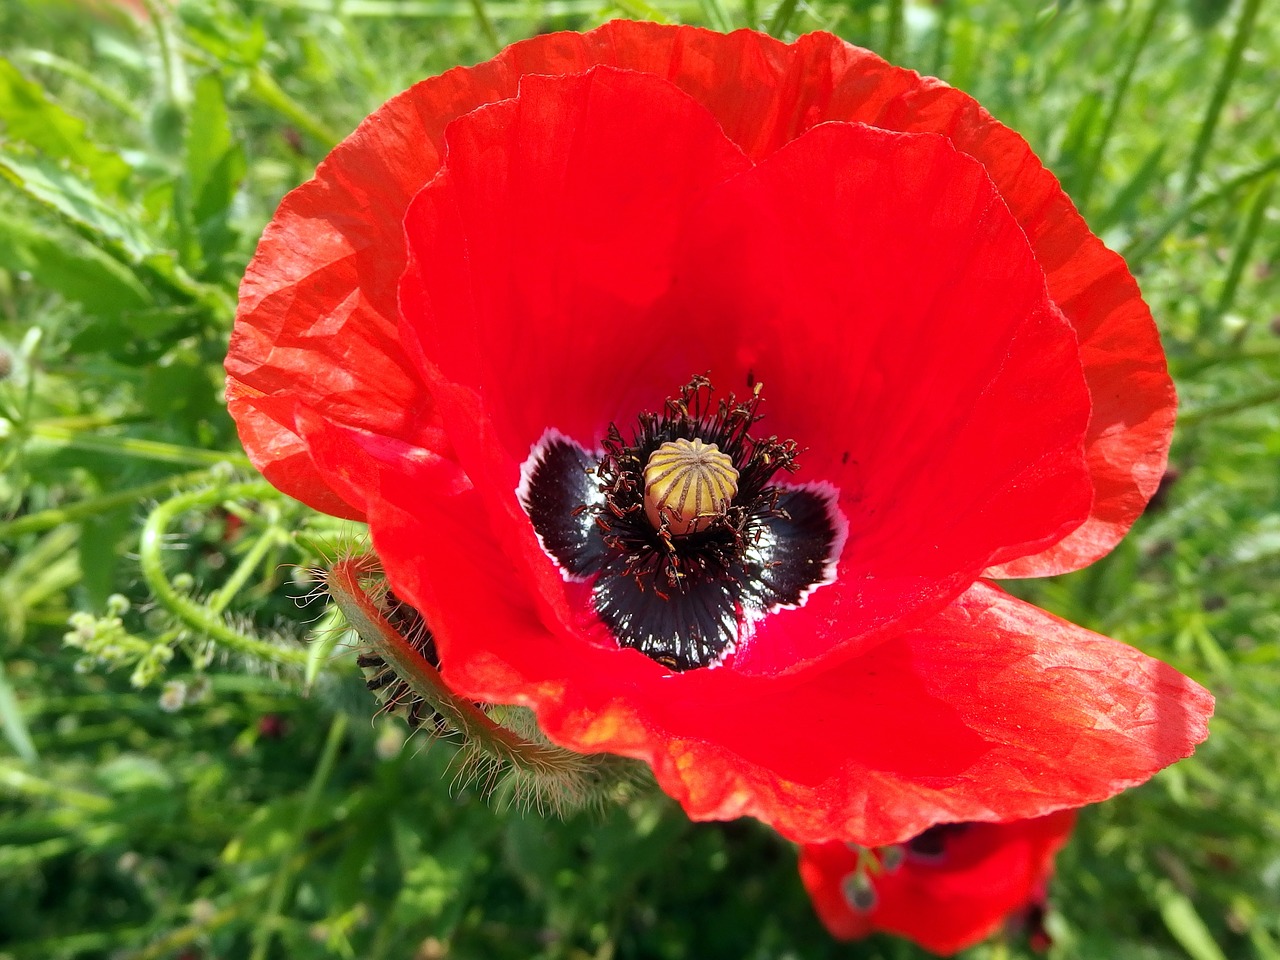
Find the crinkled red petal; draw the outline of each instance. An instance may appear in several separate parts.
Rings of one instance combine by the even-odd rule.
[[[401,285],[404,341],[420,356],[438,408],[464,469],[490,504],[491,518],[513,555],[522,559],[523,580],[553,621],[573,616],[559,573],[541,549],[516,495],[520,465],[537,439],[551,426],[594,446],[612,418],[629,423],[640,410],[652,409],[694,372],[672,348],[686,322],[678,318],[658,327],[654,304],[671,286],[678,237],[708,188],[749,165],[702,107],[670,84],[651,76],[601,68],[570,77],[524,77],[519,97],[474,111],[449,127],[447,167],[414,201],[405,220],[411,258]]]
[[[693,373],[709,372],[724,391],[766,384],[766,431],[791,437],[806,449],[796,481],[834,483],[851,528],[835,585],[819,590],[804,609],[768,617],[733,662],[734,669],[775,675],[836,651],[856,649],[881,630],[943,606],[995,559],[1061,538],[1087,516],[1092,492],[1080,449],[1090,410],[1072,332],[1045,294],[1043,273],[980,166],[938,137],[893,134],[860,125],[826,124],[793,141],[751,171],[705,110],[666,82],[648,75],[598,68],[575,78],[527,78],[518,98],[475,111],[449,129],[446,168],[414,201],[405,220],[411,261],[402,282],[403,340],[420,348],[424,370],[463,467],[489,502],[495,529],[527,563],[558,620],[569,613],[516,496],[521,463],[545,430],[555,428],[591,448],[613,420],[625,429]]]
[[[364,519],[363,509],[348,503],[331,485],[319,480],[306,443],[298,431],[294,418],[297,402],[287,394],[272,396],[264,395],[236,381],[229,381],[227,387],[228,410],[236,422],[242,442],[253,463],[276,488],[288,493],[309,506],[324,513],[349,519]]]
[[[725,36],[694,28],[614,21],[586,34],[551,34],[513,45],[492,61],[424,81],[384,105],[332,153],[315,178],[285,199],[247,274],[228,367],[231,380],[268,395],[293,393],[338,421],[416,442],[415,428],[431,419],[431,402],[396,360],[393,284],[405,258],[398,227],[410,197],[437,173],[445,128],[451,121],[483,104],[512,97],[523,74],[573,74],[603,63],[663,76],[705,105],[748,156],[760,159],[818,122],[849,119],[903,132],[939,132],[984,164],[1033,246],[1048,276],[1050,293],[1078,333],[1093,405],[1087,452],[1095,490],[1091,518],[1058,545],[993,569],[1001,576],[1047,575],[1082,566],[1110,550],[1153,494],[1164,468],[1175,400],[1154,326],[1123,261],[1098,241],[1021,138],[992,119],[973,99],[934,80],[924,79],[828,35],[814,34],[789,45],[746,30]],[[294,450],[291,440],[271,438],[268,417],[243,430],[251,458],[266,471],[277,452]],[[312,503],[332,501],[322,477],[288,467],[276,472],[289,478],[287,490]],[[353,390],[348,373],[356,367],[369,376]]]
[[[898,867],[870,875],[876,905],[866,912],[852,909],[844,893],[843,881],[858,868],[859,854],[844,843],[834,842],[803,846],[799,864],[801,877],[820,918],[835,937],[854,940],[877,930],[903,936],[938,954],[949,955],[982,941],[995,932],[1010,915],[1038,901],[1052,872],[1054,857],[1068,839],[1076,818],[1076,810],[1064,810],[1039,818],[1002,823],[977,823],[948,840],[945,854],[935,862],[926,862],[907,856]]]
[[[583,36],[581,60],[606,49],[607,62],[664,76],[690,93],[717,116],[729,137],[755,160],[767,155],[814,125],[831,120],[857,121],[895,131],[940,133],[982,163],[1031,244],[1047,276],[1050,295],[1076,331],[1093,406],[1086,451],[1095,490],[1090,518],[1067,538],[1045,550],[998,566],[990,572],[999,576],[1048,576],[1085,566],[1109,552],[1124,535],[1154,493],[1164,472],[1177,402],[1155,325],[1123,260],[1093,235],[1057,182],[1018,134],[999,123],[971,97],[938,81],[892,65],[829,34],[810,34],[789,45],[747,30],[724,36],[706,30],[617,22]]]
[[[938,822],[1019,819],[1107,798],[1189,753],[1204,737],[1213,699],[1192,681],[1138,651],[1052,617],[981,582],[933,619],[831,669],[783,679],[752,678],[724,668],[673,674],[637,652],[603,643],[565,643],[574,624],[547,625],[503,545],[488,535],[486,506],[474,490],[447,497],[398,463],[382,466],[369,512],[373,542],[394,588],[422,611],[436,635],[446,681],[460,694],[481,700],[530,706],[550,739],[580,752],[611,752],[646,760],[660,784],[695,820],[756,816],[799,842],[845,837],[871,846],[901,841]]]
[[[766,387],[763,431],[793,438],[805,449],[795,479],[826,481],[837,488],[850,526],[835,588],[857,598],[858,614],[825,615],[826,589],[814,593],[804,617],[769,620],[735,660],[735,669],[772,674],[818,657],[862,632],[864,622],[901,620],[929,599],[954,597],[991,562],[1058,541],[1088,516],[1092,491],[1081,447],[1090,409],[1073,333],[1046,295],[1042,271],[982,167],[938,136],[890,133],[860,124],[827,123],[810,130],[714,192],[697,214],[667,308],[673,316],[699,318],[683,347],[721,383],[760,382]],[[775,622],[787,642],[769,636]]]

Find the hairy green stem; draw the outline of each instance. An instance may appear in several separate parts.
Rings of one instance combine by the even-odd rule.
[[[300,104],[284,90],[265,69],[257,68],[249,76],[248,95],[262,105],[274,110],[295,126],[327,147],[331,147],[343,138],[341,134],[318,119],[313,111]]]
[[[1228,197],[1235,192],[1252,184],[1280,168],[1280,155],[1228,180],[1216,189],[1181,203],[1162,221],[1152,233],[1141,238],[1124,250],[1123,254],[1131,268],[1153,252],[1173,230],[1192,215]]]
[[[224,611],[231,601],[243,588],[269,551],[285,540],[284,532],[279,528],[273,526],[258,537],[253,545],[224,584],[208,598],[205,605],[213,614],[219,614]]]
[[[339,561],[328,574],[330,594],[353,630],[385,661],[416,695],[425,701],[461,735],[488,755],[517,769],[540,773],[553,772],[561,766],[576,769],[581,766],[582,756],[556,746],[528,741],[497,723],[475,704],[454,694],[444,683],[440,675],[384,617],[362,587],[361,577],[369,568],[369,557],[358,557]]]
[[[233,651],[275,663],[302,666],[307,660],[306,650],[281,647],[235,630],[210,608],[194,602],[176,590],[165,572],[162,557],[164,540],[169,528],[180,515],[191,510],[213,506],[225,500],[274,496],[276,491],[265,480],[227,485],[178,495],[156,506],[148,517],[140,538],[139,559],[143,577],[156,600],[185,625]]]
[[[904,32],[904,17],[903,0],[888,0],[886,8],[886,35],[883,53],[884,58],[892,63],[896,63],[900,54],[900,49]]]
[[[1225,281],[1217,302],[1212,310],[1201,315],[1198,332],[1205,333],[1211,324],[1219,320],[1231,310],[1242,278],[1262,229],[1276,183],[1274,175],[1259,187],[1235,246]],[[1234,345],[1238,347],[1247,335],[1250,326],[1248,321],[1240,327],[1233,339]]]
[[[502,45],[492,20],[485,6],[485,0],[470,0],[473,13],[481,31],[492,48],[492,52],[496,54],[502,49]]]
[[[769,22],[766,29],[769,34],[781,38],[789,28],[797,10],[798,0],[781,0]]]
[[[52,782],[6,762],[0,761],[0,790],[6,790],[12,793],[29,797],[54,798],[61,804],[90,813],[105,813],[113,808],[112,801],[103,796]]]

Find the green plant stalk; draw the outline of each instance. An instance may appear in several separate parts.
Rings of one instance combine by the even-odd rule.
[[[1213,309],[1200,315],[1197,334],[1204,334],[1211,324],[1219,320],[1229,312],[1234,304],[1240,283],[1262,229],[1276,182],[1276,177],[1272,176],[1260,186],[1247,215],[1245,223],[1235,246],[1223,288]],[[1236,346],[1242,343],[1249,330],[1247,321],[1234,336],[1233,341]]]
[[[667,24],[672,22],[671,18],[660,10],[643,0],[613,0],[613,6],[630,18],[636,19],[649,20],[656,23]]]
[[[1205,420],[1221,417],[1280,401],[1280,386],[1275,386],[1233,401],[1189,410],[1178,415],[1178,424],[1184,427],[1199,423]]]
[[[721,0],[699,0],[699,6],[702,14],[711,28],[723,32],[729,32],[732,28],[731,18]]]
[[[299,816],[287,848],[281,854],[280,863],[273,877],[266,909],[254,927],[251,960],[266,960],[277,923],[292,885],[294,852],[299,848],[315,814],[321,793],[333,772],[339,748],[345,735],[347,720],[345,713],[336,713],[333,719],[320,757],[307,788]]]
[[[1245,0],[1237,22],[1231,45],[1202,120],[1199,132],[1185,170],[1182,185],[1182,194],[1186,198],[1194,191],[1224,106],[1239,71],[1239,67],[1251,38],[1255,23],[1262,4],[1260,0]]]
[[[492,20],[487,11],[484,0],[470,0],[471,5],[476,21],[495,54],[501,51],[502,45]]]
[[[799,0],[781,0],[773,15],[767,24],[766,31],[774,37],[783,38],[783,34],[788,30],[796,12]]]
[[[1225,199],[1230,195],[1280,169],[1280,155],[1228,180],[1215,190],[1201,195],[1193,200],[1185,200],[1171,212],[1152,233],[1130,245],[1123,254],[1131,267],[1151,254],[1170,233],[1193,214]]]
[[[367,557],[358,557],[340,561],[331,568],[328,580],[331,595],[351,627],[395,672],[411,689],[447,721],[460,735],[491,757],[521,770],[539,773],[553,773],[562,766],[577,769],[581,764],[582,756],[556,746],[528,741],[497,723],[473,703],[454,694],[445,684],[439,673],[388,623],[361,586],[361,575],[370,565]]]
[[[235,652],[280,664],[303,666],[308,658],[305,650],[280,647],[233,629],[208,607],[194,602],[177,591],[165,572],[162,557],[164,539],[175,518],[188,511],[215,505],[222,501],[243,498],[260,498],[275,495],[275,490],[265,480],[228,485],[177,495],[157,506],[148,516],[141,535],[139,549],[140,568],[148,587],[158,602],[185,625]]]
[[[946,64],[953,0],[939,0],[936,6],[937,16],[932,54],[931,59],[930,74],[936,77],[940,76]]]
[[[49,529],[141,502],[178,488],[193,485],[209,478],[209,471],[205,469],[176,475],[116,492],[87,498],[65,507],[47,509],[0,524],[0,540]]]
[[[885,59],[892,63],[896,63],[900,54],[900,49],[904,32],[904,17],[903,0],[888,0],[886,7],[886,34],[883,55]]]
[[[1244,363],[1256,360],[1266,360],[1280,358],[1280,343],[1271,345],[1241,350],[1216,356],[1207,357],[1190,363],[1180,364],[1176,371],[1176,378],[1180,380],[1188,379],[1216,366]]]
[[[121,94],[91,71],[71,61],[44,50],[27,50],[19,53],[19,58],[24,61],[60,73],[90,90],[101,99],[134,121],[141,121],[144,115],[137,105]]]
[[[1102,127],[1086,168],[1074,197],[1077,206],[1082,210],[1087,208],[1092,189],[1126,97],[1130,83],[1138,62],[1149,41],[1160,14],[1166,5],[1164,0],[1152,0],[1147,16],[1129,53],[1119,78],[1113,88]]]
[[[272,76],[264,69],[259,67],[251,73],[247,92],[250,98],[279,113],[295,126],[327,147],[331,147],[343,138],[341,134],[318,119],[313,112],[305,108],[284,91]]]
[[[216,615],[222,613],[248,581],[264,558],[272,548],[284,540],[284,533],[280,528],[272,526],[261,534],[250,549],[241,560],[235,570],[219,590],[215,591],[206,601],[205,606]]]
[[[105,453],[186,465],[213,466],[224,463],[237,467],[252,469],[252,465],[244,455],[225,451],[206,450],[159,441],[105,434],[89,434],[48,423],[37,422],[25,428],[30,436],[80,450]]]
[[[105,813],[113,809],[113,802],[106,797],[58,784],[37,776],[8,763],[0,762],[0,788],[6,789],[12,793],[31,797],[54,798],[64,805],[90,813]]]
[[[32,764],[36,763],[39,759],[37,750],[31,738],[25,719],[5,674],[4,662],[0,659],[0,724],[7,740],[14,751],[23,761]]]

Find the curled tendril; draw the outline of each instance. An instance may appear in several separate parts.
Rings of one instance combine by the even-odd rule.
[[[141,535],[139,547],[140,568],[149,589],[160,605],[187,627],[234,652],[280,665],[301,666],[307,662],[308,656],[306,649],[285,647],[239,631],[226,622],[219,611],[191,599],[178,590],[165,571],[162,556],[162,547],[169,529],[180,515],[189,511],[239,499],[265,499],[279,497],[277,491],[264,480],[220,485],[206,489],[182,493],[163,501],[149,513]]]

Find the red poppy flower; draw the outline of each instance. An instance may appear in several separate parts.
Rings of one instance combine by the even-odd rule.
[[[937,825],[900,846],[868,853],[837,841],[804,846],[800,852],[800,875],[822,922],[836,938],[856,940],[877,931],[901,935],[936,953],[949,955],[986,939],[1011,918],[1030,918],[1033,937],[1043,937],[1038,921],[1043,915],[1045,893],[1057,852],[1065,845],[1076,820],[1076,811],[1067,809],[1043,817],[1006,823],[962,823]],[[875,858],[869,870],[866,857]]]
[[[424,81],[382,106],[282,203],[246,273],[228,362],[228,402],[252,460],[279,488],[323,511],[366,520],[389,580],[434,629],[445,681],[463,697],[532,707],[547,737],[574,750],[640,757],[694,819],[757,815],[793,838],[896,842],[940,821],[1012,819],[1105,798],[1188,753],[1204,736],[1211,698],[1171,668],[1004,595],[983,576],[1047,575],[1087,564],[1113,546],[1156,488],[1165,459],[1175,402],[1154,326],[1122,261],[1097,241],[1025,144],[964,95],[820,33],[787,45],[759,34],[616,22],[586,34],[552,34],[514,45],[490,62]]]

